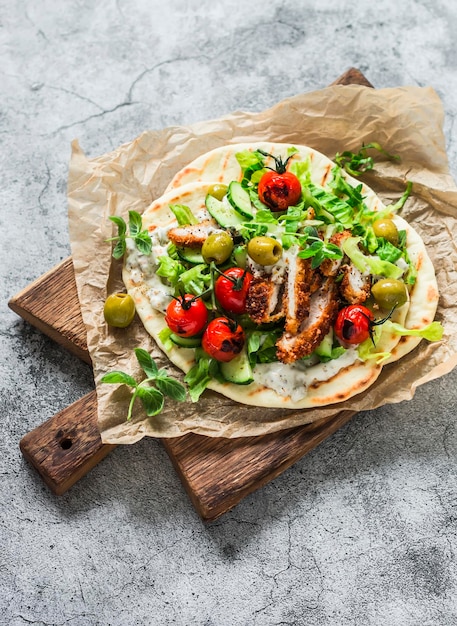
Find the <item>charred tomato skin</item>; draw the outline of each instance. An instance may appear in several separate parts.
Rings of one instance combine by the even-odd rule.
[[[362,305],[354,304],[345,307],[339,311],[334,328],[335,333],[339,341],[344,345],[356,345],[361,343],[370,337],[374,319],[373,313],[366,307]]]
[[[259,182],[258,187],[258,194],[261,201],[273,211],[285,211],[290,206],[296,205],[300,200],[302,191],[300,181],[292,172],[286,171],[281,173],[273,170],[264,173]]]
[[[201,333],[207,324],[208,318],[208,311],[204,303],[201,298],[197,298],[192,294],[185,294],[184,296],[172,300],[166,309],[165,320],[170,330],[181,337],[191,337]]]
[[[202,342],[202,347],[208,355],[220,362],[229,362],[239,354],[243,348],[245,341],[245,336],[242,327],[237,323],[225,317],[217,317],[210,322],[203,333]]]
[[[234,267],[227,270],[217,278],[214,289],[216,297],[223,309],[230,313],[238,315],[246,312],[246,301],[250,284],[253,278],[252,274],[239,267]]]

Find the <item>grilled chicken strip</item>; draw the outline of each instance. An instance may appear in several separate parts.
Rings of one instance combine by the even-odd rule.
[[[339,288],[341,296],[350,304],[360,304],[364,302],[369,298],[371,289],[371,278],[368,276],[364,276],[353,264],[346,264],[341,267],[341,271],[343,275]]]
[[[333,278],[325,278],[320,288],[310,296],[309,314],[305,320],[301,323],[297,333],[293,334],[286,331],[276,343],[278,359],[284,363],[290,364],[301,358],[309,356],[320,343],[324,337],[329,331],[336,318],[338,311],[338,305],[337,288]]]
[[[286,319],[285,326],[286,332],[293,334],[297,333],[301,323],[305,320],[308,315],[311,294],[319,288],[321,281],[319,273],[311,269],[311,259],[302,259],[298,257],[289,257],[287,281],[287,290],[285,298]]]
[[[215,220],[211,219],[207,219],[198,224],[180,226],[169,230],[168,235],[169,239],[178,246],[183,247],[201,247],[207,238],[211,233],[221,231],[221,229]]]
[[[246,301],[246,311],[254,322],[258,324],[274,322],[283,318],[285,314],[284,309],[284,290],[285,286],[284,282],[275,282],[273,278],[267,274],[263,276],[255,276],[251,281]]]

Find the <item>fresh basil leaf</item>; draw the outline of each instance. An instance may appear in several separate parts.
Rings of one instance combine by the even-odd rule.
[[[149,378],[155,378],[158,374],[158,368],[155,362],[149,353],[144,349],[136,347],[134,351],[139,364],[148,377]]]
[[[143,405],[148,416],[152,416],[156,415],[162,411],[164,404],[164,397],[162,393],[158,390],[152,387],[145,387],[139,386],[137,389],[137,394],[141,401]]]
[[[131,376],[121,371],[114,371],[104,375],[101,379],[101,383],[120,384],[125,384],[132,387],[136,387],[137,383],[135,379]]]
[[[164,377],[156,378],[156,385],[159,390],[164,394],[168,396],[177,401],[181,402],[185,401],[186,397],[186,390],[184,386],[179,382],[175,380],[168,376]]]
[[[142,226],[142,216],[137,212],[132,210],[128,212],[129,216],[129,230],[130,236],[135,237],[138,235],[141,230]]]
[[[126,249],[126,242],[124,238],[123,239],[119,239],[119,240],[116,244],[112,252],[112,254],[113,258],[117,260],[122,258],[124,256]]]
[[[147,255],[151,254],[152,246],[152,242],[150,237],[147,231],[143,231],[134,237],[134,241],[136,246],[140,253]]]
[[[109,216],[109,218],[112,222],[116,224],[118,228],[118,236],[121,237],[125,235],[126,234],[127,226],[125,221],[122,217],[116,216]]]

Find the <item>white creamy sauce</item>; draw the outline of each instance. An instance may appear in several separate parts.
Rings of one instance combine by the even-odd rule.
[[[303,362],[298,362],[290,365],[279,362],[260,364],[256,364],[253,374],[255,382],[275,391],[275,392],[284,397],[289,397],[294,402],[303,399],[307,394],[307,390],[309,385],[316,381],[327,381],[337,374],[340,370],[353,364],[359,359],[356,348],[351,348],[338,358],[325,363],[321,363],[307,367]]]
[[[157,267],[156,259],[165,254],[166,254],[166,246],[162,246],[163,237],[166,237],[166,233],[160,232],[155,235],[156,231],[167,231],[167,229],[157,229],[152,233],[153,251],[151,255],[142,255],[131,240],[127,240],[126,267],[130,272],[130,276],[133,283],[142,284],[146,285],[146,295],[149,300],[152,307],[160,312],[165,313],[167,307],[171,300],[172,288],[164,284],[159,276],[157,276],[155,271]]]

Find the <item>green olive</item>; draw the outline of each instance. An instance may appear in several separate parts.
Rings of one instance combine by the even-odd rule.
[[[396,306],[402,306],[408,300],[408,295],[406,285],[400,280],[387,278],[378,280],[372,287],[371,292],[376,302],[382,309],[389,310]]]
[[[226,194],[227,196],[228,186],[226,185],[221,183],[217,183],[212,185],[208,188],[208,194],[212,196],[221,201]]]
[[[278,261],[282,255],[282,244],[272,237],[262,236],[252,238],[248,243],[247,248],[249,256],[257,263],[264,266],[272,265]]]
[[[234,245],[232,238],[225,230],[220,232],[216,232],[209,235],[203,244],[201,252],[206,263],[214,262],[218,265],[224,263],[231,255]]]
[[[135,305],[133,299],[129,294],[123,293],[114,293],[107,297],[104,306],[104,317],[107,324],[114,327],[123,328],[127,327],[133,320],[135,313]]]
[[[395,224],[391,219],[386,218],[374,221],[373,226],[373,231],[377,237],[382,237],[394,245],[398,245],[399,237],[398,230]]]

